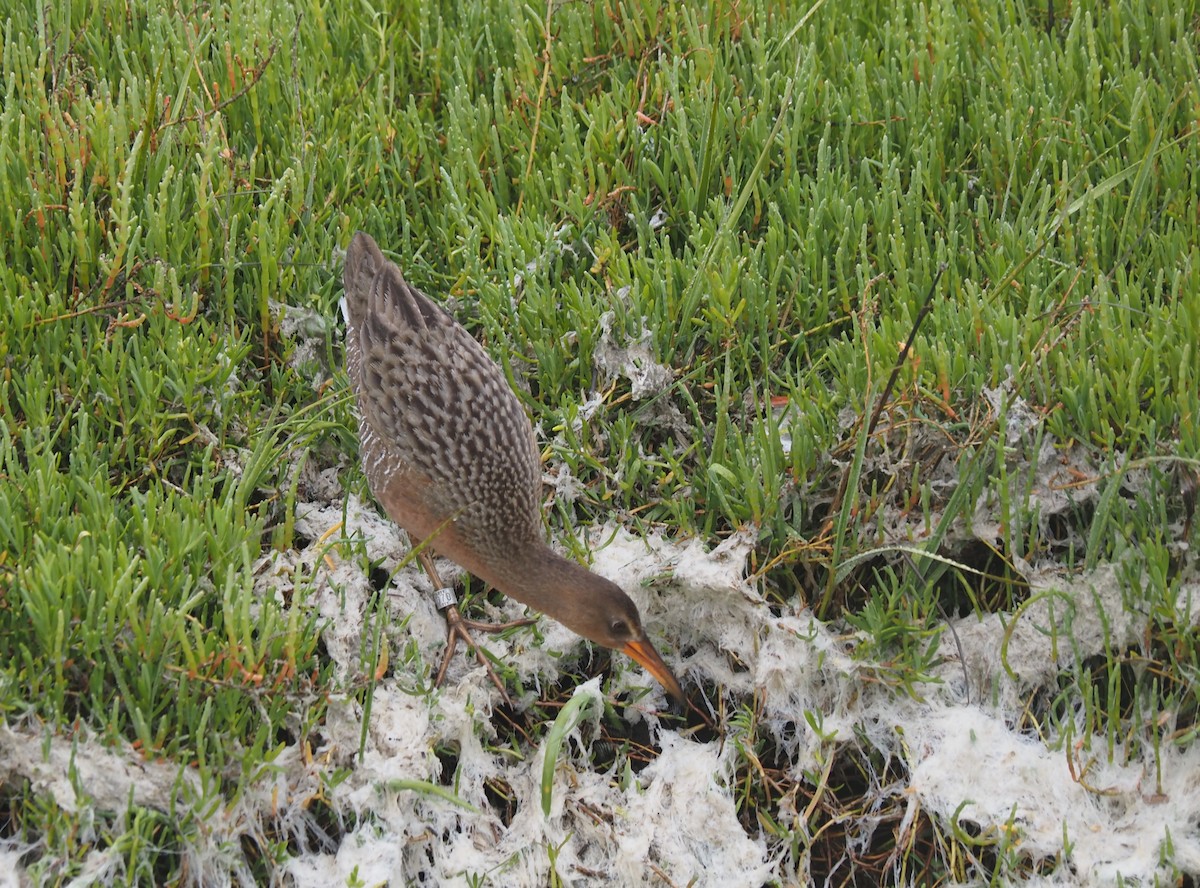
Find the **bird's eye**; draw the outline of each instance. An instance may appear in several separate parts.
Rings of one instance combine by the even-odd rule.
[[[614,619],[610,624],[610,632],[615,636],[621,637],[628,636],[630,633],[629,625],[623,619]]]

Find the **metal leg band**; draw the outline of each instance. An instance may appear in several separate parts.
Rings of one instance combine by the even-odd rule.
[[[443,587],[436,590],[434,594],[436,607],[440,610],[444,610],[456,604],[457,598],[454,589],[450,587]]]

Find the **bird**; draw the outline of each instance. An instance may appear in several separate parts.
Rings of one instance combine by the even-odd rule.
[[[648,638],[636,605],[618,585],[554,551],[548,544],[542,518],[541,462],[531,422],[500,367],[462,325],[423,292],[406,282],[399,267],[385,257],[373,237],[358,230],[348,246],[343,269],[346,371],[357,402],[361,464],[372,494],[392,520],[404,529],[432,580],[447,621],[447,647],[434,684],[440,685],[459,639],[472,648],[507,701],[505,686],[472,637],[470,631],[497,631],[529,620],[496,625],[478,623],[461,616],[452,590],[443,589],[428,548],[455,563],[509,597],[539,611],[596,644],[622,652],[644,667],[678,702],[687,702],[679,681]]]

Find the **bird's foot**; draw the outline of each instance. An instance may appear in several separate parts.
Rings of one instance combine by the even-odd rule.
[[[443,659],[434,681],[434,687],[440,686],[444,679],[454,652],[460,639],[473,650],[478,661],[487,671],[490,678],[501,694],[506,704],[511,708],[513,705],[504,684],[483,649],[473,638],[471,631],[494,633],[521,626],[533,624],[537,620],[526,618],[498,624],[494,624],[471,620],[463,617],[456,604],[452,603],[444,606],[444,611],[447,624],[447,644]]]

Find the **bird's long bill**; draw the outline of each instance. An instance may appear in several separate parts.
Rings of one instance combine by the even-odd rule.
[[[622,652],[647,669],[656,680],[680,703],[686,703],[686,699],[678,681],[652,644],[647,640],[635,640],[627,643],[621,648]]]

